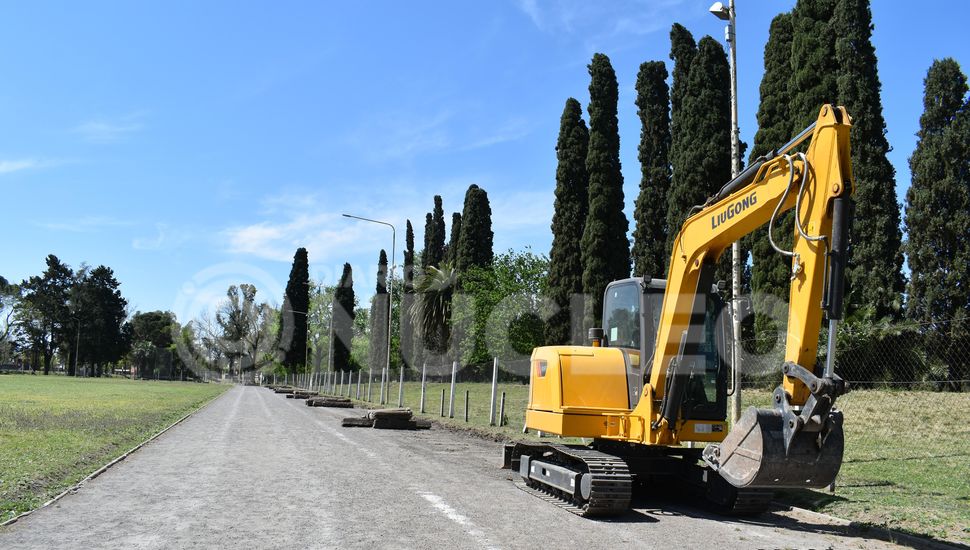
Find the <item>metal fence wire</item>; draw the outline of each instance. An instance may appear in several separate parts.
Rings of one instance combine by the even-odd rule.
[[[881,462],[890,470],[901,461],[917,461],[911,467],[945,458],[959,457],[964,465],[969,459],[970,419],[970,322],[953,319],[927,323],[903,321],[888,323],[843,323],[838,333],[835,372],[848,382],[849,392],[837,399],[836,407],[843,411],[846,440],[846,453],[840,483],[858,482],[861,464]],[[743,406],[768,406],[771,390],[780,383],[784,341],[779,346],[769,330],[757,337],[743,340],[740,367]],[[820,361],[824,361],[825,346],[824,335],[820,347]],[[866,474],[868,483],[876,483],[870,472]],[[778,327],[778,333],[784,336],[784,327]],[[893,475],[886,471],[887,482]]]

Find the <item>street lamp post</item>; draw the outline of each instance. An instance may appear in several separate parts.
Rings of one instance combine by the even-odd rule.
[[[344,213],[344,217],[351,218],[363,221],[385,225],[391,228],[392,232],[392,240],[390,270],[388,281],[388,306],[387,329],[387,339],[386,360],[382,377],[382,393],[386,398],[387,390],[387,379],[389,375],[389,370],[391,350],[392,321],[391,318],[393,299],[393,278],[395,263],[396,231],[395,226],[388,222],[365,218]]]
[[[729,45],[729,57],[731,104],[731,170],[732,178],[737,177],[740,171],[740,158],[737,87],[736,50],[736,13],[734,0],[730,0],[726,8],[722,2],[714,2],[709,11],[718,18],[728,22],[725,28],[725,39]],[[733,330],[732,365],[734,385],[731,395],[731,409],[733,421],[737,421],[741,413],[740,390],[740,309],[741,277],[741,263],[739,242],[735,241],[732,245],[732,320]]]

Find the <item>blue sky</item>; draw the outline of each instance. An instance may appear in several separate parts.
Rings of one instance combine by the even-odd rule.
[[[521,0],[468,3],[412,2],[5,2],[0,9],[0,201],[4,231],[0,243],[0,274],[14,281],[42,271],[45,254],[54,253],[71,265],[104,263],[114,269],[134,310],[173,309],[185,320],[208,306],[232,282],[255,282],[262,297],[279,303],[295,248],[309,248],[312,277],[332,284],[346,260],[354,265],[358,294],[371,295],[378,250],[391,244],[388,228],[342,219],[341,212],[388,220],[397,225],[399,262],[406,217],[414,220],[420,249],[422,222],[435,194],[443,195],[446,214],[460,210],[464,190],[473,182],[487,189],[492,203],[496,250],[527,247],[549,251],[558,121],[566,97],[588,102],[586,65],[595,51],[609,54],[619,79],[621,149],[628,216],[632,210],[639,180],[634,82],[640,62],[668,58],[670,24],[680,21],[696,35],[723,38],[723,24],[706,12],[710,1],[647,0],[606,2]],[[949,2],[927,0],[914,5],[874,1],[874,37],[900,201],[909,183],[908,162],[921,109],[922,79],[933,58],[952,56],[970,69],[970,52],[961,17]],[[742,139],[752,142],[764,48],[770,19],[794,2],[738,0],[740,118]]]

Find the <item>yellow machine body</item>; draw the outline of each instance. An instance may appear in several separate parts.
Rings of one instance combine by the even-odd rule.
[[[608,347],[576,346],[548,346],[535,349],[532,356],[529,406],[526,412],[526,426],[544,433],[576,437],[612,439],[645,443],[676,444],[689,441],[714,442],[722,441],[727,431],[726,421],[687,420],[673,436],[665,441],[651,440],[649,427],[641,417],[633,417],[630,403],[627,370],[629,364],[639,365],[639,352]]]

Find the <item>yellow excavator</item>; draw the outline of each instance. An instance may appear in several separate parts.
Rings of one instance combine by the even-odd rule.
[[[581,516],[609,516],[627,512],[634,484],[649,490],[666,482],[695,489],[718,508],[734,514],[762,513],[776,488],[817,488],[832,484],[841,466],[844,446],[841,412],[834,408],[835,399],[847,390],[844,381],[834,373],[836,330],[841,315],[853,189],[849,145],[850,118],[843,107],[823,106],[815,122],[782,147],[756,161],[690,214],[674,240],[667,280],[643,277],[610,282],[605,291],[602,328],[590,329],[590,346],[546,346],[532,351],[526,429],[564,437],[592,439],[586,446],[537,441],[507,444],[503,456],[504,467],[518,472],[523,487]],[[720,296],[724,284],[713,281],[718,258],[735,241],[767,223],[772,247],[792,259],[787,334],[781,384],[773,392],[771,409],[748,408],[728,432],[726,406],[729,389],[733,340],[729,309]],[[794,208],[793,249],[785,251],[770,237],[780,214]],[[827,318],[827,348],[820,354],[819,345],[824,313]],[[811,139],[805,152],[798,146]]]

